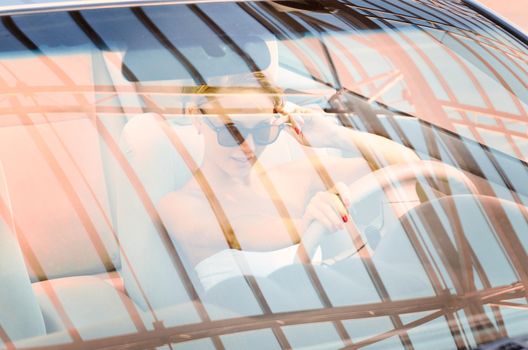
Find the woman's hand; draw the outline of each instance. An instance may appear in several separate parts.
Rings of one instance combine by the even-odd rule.
[[[299,143],[306,146],[319,147],[332,147],[332,135],[336,133],[338,126],[331,121],[330,118],[324,116],[324,112],[320,107],[316,106],[312,108],[298,106],[292,103],[287,102],[284,107],[280,112],[283,116],[282,121],[288,123],[290,126],[291,133]]]
[[[350,205],[351,201],[351,194],[348,186],[343,183],[337,183],[334,188],[328,191],[321,191],[316,193],[310,200],[303,216],[303,231],[306,230],[313,221],[317,221],[330,231],[335,231],[344,228],[344,224],[349,221],[349,214],[347,209]]]

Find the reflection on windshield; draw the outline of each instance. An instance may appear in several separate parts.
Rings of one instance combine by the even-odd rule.
[[[330,1],[316,12],[291,7],[299,4],[255,2],[152,6],[3,17],[1,30],[4,41],[0,71],[2,82],[0,130],[0,268],[5,287],[0,293],[0,347],[10,349],[31,347],[118,348],[123,346],[216,349],[358,348],[372,346],[402,349],[468,348],[525,332],[528,230],[526,48],[487,20],[452,2]]]

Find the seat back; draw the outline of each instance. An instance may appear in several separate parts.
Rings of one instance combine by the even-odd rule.
[[[0,291],[0,333],[0,347],[5,347],[7,342],[46,334],[43,318],[32,289],[28,272],[25,265],[23,255],[17,240],[14,222],[11,210],[11,205],[3,170],[2,164],[0,161],[0,280],[2,284]]]
[[[32,281],[79,275],[103,273],[119,267],[118,248],[113,231],[110,212],[107,185],[104,178],[100,128],[95,119],[96,114],[95,91],[88,90],[81,96],[76,92],[47,92],[46,87],[59,84],[55,75],[40,57],[29,56],[25,58],[16,57],[10,64],[13,76],[17,78],[13,91],[16,96],[7,112],[0,117],[0,156],[8,183],[14,219],[17,224],[17,234],[27,242],[22,249]],[[53,59],[73,85],[94,86],[93,61],[90,54],[79,53],[54,57]],[[41,74],[35,74],[36,66]]]
[[[125,289],[130,297],[145,310],[148,304],[155,308],[182,303],[190,300],[186,295],[181,278],[164,243],[163,237],[164,232],[154,206],[163,195],[181,186],[190,175],[182,160],[174,150],[155,115],[146,114],[133,118],[125,127],[120,141],[123,152],[126,156],[131,167],[128,173],[125,168],[118,176],[117,205],[117,223],[123,264],[121,270]],[[201,158],[201,143],[196,132],[192,135],[192,126],[184,127],[178,135],[186,139],[187,147],[197,159]]]
[[[5,174],[9,185],[13,214],[19,230],[19,234],[28,243],[22,248],[32,281],[86,274],[95,274],[113,270],[119,266],[118,247],[114,237],[109,211],[106,183],[103,174],[103,166],[100,154],[99,136],[93,123],[86,117],[50,122],[36,122],[30,125],[20,124],[0,127],[0,158],[4,164]]]

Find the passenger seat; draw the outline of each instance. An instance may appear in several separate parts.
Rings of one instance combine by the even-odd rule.
[[[36,336],[44,335],[46,331],[43,317],[32,289],[29,277],[15,231],[10,199],[2,165],[0,161],[0,280],[3,286],[0,290],[0,332],[0,347],[5,347],[8,342]]]
[[[1,281],[6,288],[1,290],[2,310],[14,309],[12,315],[19,315],[19,321],[7,312],[8,318],[2,320],[2,326],[13,340],[65,330],[77,330],[81,337],[97,336],[91,333],[83,333],[85,328],[108,320],[123,318],[121,326],[104,330],[99,336],[134,332],[143,326],[135,306],[119,287],[119,248],[110,214],[108,199],[108,187],[105,181],[98,132],[94,123],[85,115],[58,120],[41,120],[32,117],[32,123],[18,123],[0,127],[0,158],[3,163],[5,178],[2,182],[2,200],[6,203],[6,187],[10,196],[10,215],[2,213],[1,260],[9,259],[1,264],[5,278]],[[14,238],[15,231],[20,247]]]

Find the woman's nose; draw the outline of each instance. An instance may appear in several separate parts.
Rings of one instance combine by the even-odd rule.
[[[253,137],[251,134],[246,137],[245,137],[243,142],[240,145],[241,149],[245,152],[253,152],[255,149],[255,143],[253,139]]]

